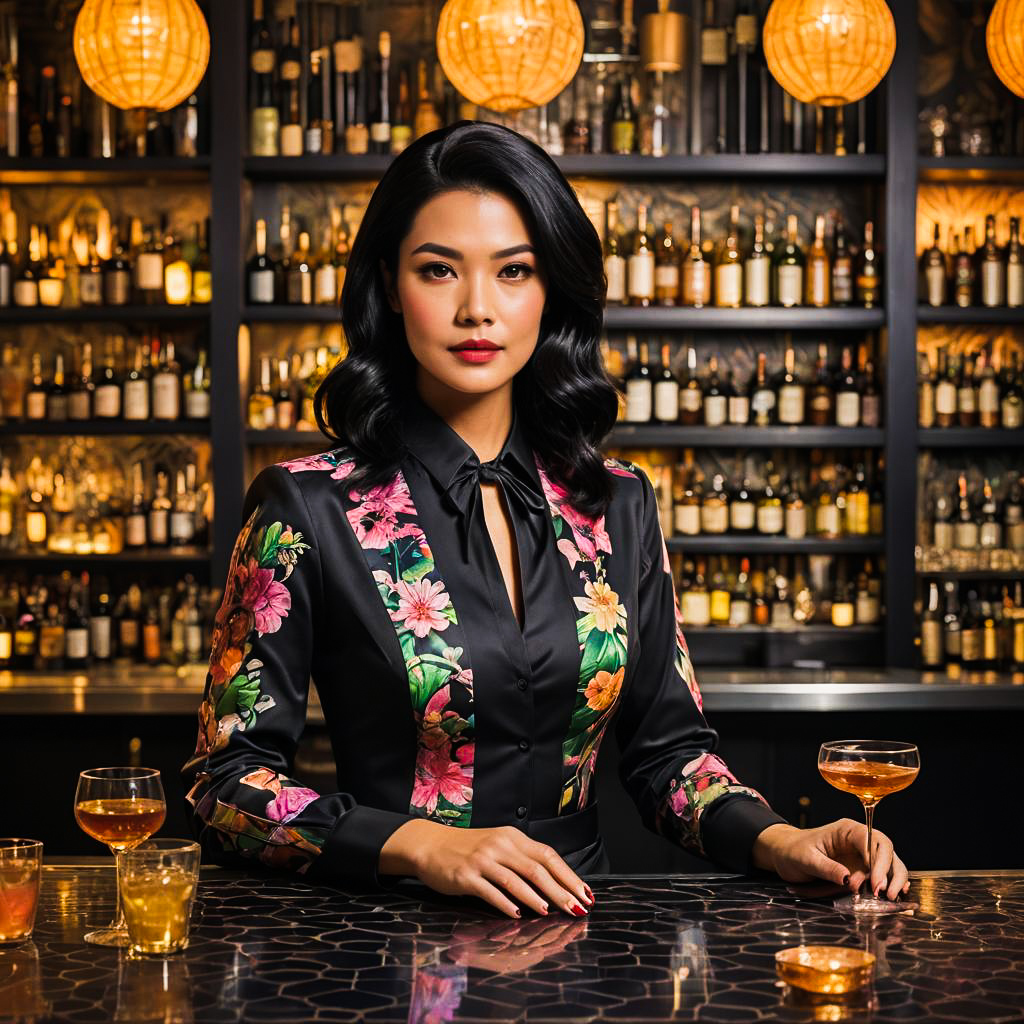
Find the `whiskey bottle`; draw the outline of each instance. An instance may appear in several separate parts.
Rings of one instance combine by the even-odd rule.
[[[864,224],[864,242],[858,258],[858,267],[856,281],[856,292],[858,304],[866,308],[873,308],[879,305],[881,300],[878,257],[874,247],[874,233],[873,222],[869,220]]]
[[[264,0],[253,0],[253,14],[252,41],[250,49],[250,69],[252,73],[250,127],[250,155],[255,156],[278,156],[279,114],[273,95],[273,82],[276,57],[271,34],[264,16]]]
[[[276,420],[274,396],[271,383],[271,362],[270,357],[260,357],[259,368],[259,385],[250,396],[248,404],[248,424],[250,429],[256,430],[273,428]]]
[[[805,262],[798,238],[798,217],[791,213],[787,218],[786,241],[776,255],[775,278],[775,288],[778,304],[784,307],[793,307],[801,304],[804,290],[804,272]]]
[[[954,284],[954,293],[956,305],[960,307],[969,307],[974,303],[975,274],[972,250],[972,225],[967,225],[964,230],[963,241],[955,253],[953,268]]]
[[[981,301],[983,306],[990,307],[1003,306],[1006,300],[1006,269],[1001,252],[995,241],[995,216],[990,214],[986,217],[985,238],[981,255]]]
[[[670,343],[666,341],[662,343],[661,354],[662,362],[658,377],[653,386],[654,419],[660,422],[677,422],[679,417],[679,383],[671,368],[670,361]]]
[[[709,305],[712,299],[712,289],[711,268],[705,259],[701,246],[701,214],[699,206],[693,205],[691,213],[691,244],[683,263],[682,271],[683,279],[683,305],[700,308]]]
[[[702,419],[702,408],[703,390],[697,373],[696,350],[690,345],[687,350],[686,371],[680,386],[680,420],[684,425],[691,426],[697,425]]]
[[[925,429],[934,427],[936,418],[935,398],[936,382],[931,362],[929,360],[927,353],[921,352],[918,355],[918,426]]]
[[[92,378],[93,374],[92,346],[91,342],[83,342],[79,363],[79,371],[71,387],[68,399],[68,418],[72,420],[87,421],[93,417],[93,401],[95,390],[95,384]]]
[[[628,259],[628,295],[631,306],[649,307],[655,299],[655,255],[650,245],[648,233],[647,204],[638,204],[637,213],[637,228],[634,248]]]
[[[705,425],[715,427],[724,425],[727,421],[728,411],[728,400],[719,377],[717,356],[713,355],[709,357],[708,375],[703,392],[702,400]]]
[[[934,236],[933,245],[925,251],[922,261],[923,265],[923,275],[925,286],[925,298],[929,306],[938,307],[947,304],[947,275],[946,258],[939,244],[940,228],[937,222],[934,227]]]
[[[836,220],[834,243],[834,257],[832,262],[831,285],[832,304],[839,307],[852,305],[854,298],[854,286],[853,261],[847,241],[845,225],[841,216]]]
[[[714,295],[715,307],[740,308],[743,298],[743,278],[744,274],[738,242],[738,230],[739,206],[733,203],[730,210],[730,218],[728,234],[725,243],[720,252],[714,270]]]
[[[299,45],[299,26],[296,18],[292,16],[289,20],[285,43],[281,50],[279,65],[279,151],[282,156],[301,156],[303,152],[303,135],[300,104],[300,80],[302,73],[302,57]]]
[[[256,222],[256,251],[248,266],[249,301],[253,304],[272,304],[275,300],[275,290],[276,270],[274,262],[267,254],[267,228],[265,220],[259,218]]]
[[[810,390],[808,405],[810,424],[817,426],[824,426],[832,424],[835,417],[835,395],[833,387],[832,375],[828,367],[828,346],[824,343],[819,343],[814,382]]]
[[[1020,218],[1015,216],[1010,218],[1010,237],[1007,250],[1006,287],[1006,303],[1008,307],[1018,308],[1024,305],[1024,254],[1019,235]]]
[[[103,362],[97,378],[94,394],[94,414],[97,419],[120,419],[122,402],[121,383],[117,371],[114,338],[107,338],[104,353]]]
[[[672,233],[673,227],[672,221],[668,220],[663,223],[662,236],[657,240],[655,264],[655,297],[658,306],[676,306],[680,300],[679,256]]]
[[[763,214],[758,213],[755,218],[755,229],[752,247],[744,263],[744,290],[745,304],[752,307],[763,307],[769,305],[771,300],[771,261],[765,245],[765,223]]]
[[[606,209],[606,226],[604,244],[605,253],[604,266],[607,282],[606,305],[622,305],[626,303],[627,296],[626,287],[626,258],[620,253],[619,242],[618,202],[609,200]]]
[[[935,416],[936,426],[944,428],[951,427],[956,423],[957,401],[956,368],[945,349],[939,351],[939,360],[938,377],[935,390]]]
[[[766,365],[766,356],[765,352],[758,352],[757,365],[753,379],[750,386],[751,396],[751,407],[754,418],[754,426],[769,426],[775,422],[776,404],[776,393],[767,378]]]
[[[822,308],[830,305],[831,269],[824,238],[825,224],[825,215],[818,214],[815,221],[815,237],[808,255],[806,283],[805,305]]]
[[[861,388],[854,368],[850,346],[844,346],[841,359],[841,367],[836,388],[836,425],[844,427],[858,427],[861,422]]]
[[[778,386],[778,416],[780,425],[799,425],[805,422],[805,387],[796,375],[795,366],[795,352],[791,344],[787,344],[783,371]]]
[[[390,79],[391,36],[389,31],[380,31],[378,37],[378,54],[375,71],[375,90],[376,108],[369,129],[369,145],[371,153],[385,154],[390,151],[391,138]]]

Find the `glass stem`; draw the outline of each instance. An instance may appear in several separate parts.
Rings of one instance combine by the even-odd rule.
[[[122,931],[126,930],[126,923],[124,915],[121,894],[121,872],[122,868],[121,859],[123,855],[122,851],[114,850],[115,864],[115,895],[116,903],[114,920],[110,924],[110,929],[115,930]]]
[[[868,873],[866,881],[868,888],[869,895],[873,895],[872,881],[873,869],[873,813],[875,808],[875,804],[864,804],[867,832],[867,850],[866,859],[868,866]]]

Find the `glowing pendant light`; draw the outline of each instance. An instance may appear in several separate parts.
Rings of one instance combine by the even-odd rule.
[[[73,36],[74,54],[84,81],[101,98],[121,109],[162,111],[178,105],[194,92],[206,70],[210,51],[209,31],[202,13],[194,0],[85,0],[76,20]]]
[[[773,0],[764,23],[763,42],[768,68],[778,83],[798,101],[829,106],[840,106],[857,101],[872,91],[887,73],[895,53],[896,35],[892,14],[884,0]]]
[[[545,104],[559,94],[572,80],[582,60],[584,37],[582,17],[574,0],[447,0],[440,15],[436,38],[438,56],[442,69],[457,91],[472,102],[498,112],[520,110]]]
[[[1024,98],[1024,3],[1019,0],[997,0],[989,18],[986,31],[986,44],[992,67],[1003,84],[1018,96]]]

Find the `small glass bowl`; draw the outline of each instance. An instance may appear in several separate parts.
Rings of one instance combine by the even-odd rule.
[[[874,954],[852,947],[829,945],[804,945],[783,949],[777,952],[775,957],[777,974],[784,982],[806,991],[822,994],[842,994],[858,990],[871,979],[876,958]]]

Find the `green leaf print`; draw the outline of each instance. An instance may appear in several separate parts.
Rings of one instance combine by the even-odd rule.
[[[419,580],[434,569],[434,563],[432,559],[423,557],[402,573],[402,579],[409,583],[413,583]]]
[[[259,563],[262,568],[272,567],[276,561],[276,552],[283,525],[279,522],[274,522],[267,527],[260,546]]]
[[[435,693],[448,683],[451,673],[450,668],[442,665],[432,664],[420,658],[417,664],[408,666],[410,670],[409,674],[411,694],[414,706],[417,711],[422,713],[430,699]]]
[[[225,691],[218,701],[215,710],[215,715],[219,719],[230,713],[237,713],[244,719],[250,716],[253,708],[260,695],[259,681],[258,676],[251,678],[241,673],[229,683]]]
[[[580,685],[584,688],[600,669],[613,674],[620,665],[624,651],[623,646],[615,634],[595,629],[588,636],[581,660],[580,673]]]

